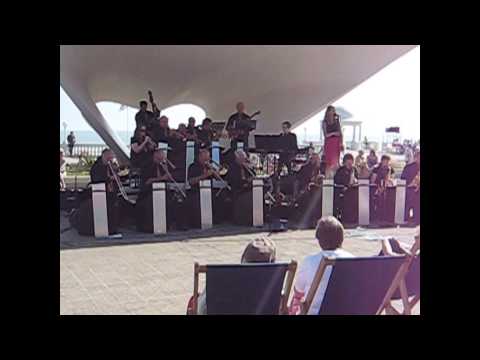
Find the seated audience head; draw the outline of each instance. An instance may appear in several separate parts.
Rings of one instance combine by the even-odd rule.
[[[209,118],[205,118],[202,123],[202,129],[209,130],[211,126],[212,122],[213,121]]]
[[[343,242],[344,238],[344,230],[343,226],[335,217],[331,216],[322,217],[318,222],[315,235],[317,239],[322,250],[335,250],[342,247]]]
[[[194,127],[195,125],[196,120],[195,119],[194,117],[189,117],[188,122],[188,126],[190,127]]]
[[[276,248],[275,243],[271,240],[265,237],[261,237],[256,239],[249,242],[244,251],[241,258],[241,263],[274,263],[276,259]]]
[[[284,134],[288,134],[290,131],[291,127],[291,123],[288,121],[286,121],[282,123],[282,129]]]
[[[199,151],[198,158],[200,163],[203,164],[210,161],[210,151],[207,149],[200,149]]]
[[[168,128],[168,122],[169,120],[167,116],[161,116],[159,119],[160,127],[163,128]]]
[[[348,169],[352,169],[354,160],[353,155],[349,153],[348,153],[344,155],[343,160],[343,165],[347,167]]]
[[[243,102],[239,102],[236,104],[236,108],[238,112],[239,113],[244,113],[245,109],[245,106]]]
[[[390,157],[387,155],[382,155],[381,160],[381,165],[382,167],[386,167],[389,166],[390,161]]]
[[[106,163],[112,161],[115,157],[115,156],[112,150],[108,148],[107,148],[102,151],[102,155],[101,156],[104,163]]]
[[[140,110],[145,111],[147,110],[148,105],[147,101],[143,100],[142,100],[139,102]]]
[[[165,150],[161,149],[156,149],[153,154],[153,159],[154,163],[159,164],[165,162],[166,158],[166,154]]]

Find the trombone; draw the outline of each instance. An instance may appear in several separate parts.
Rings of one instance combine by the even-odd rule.
[[[114,169],[111,161],[108,161],[107,164],[109,168],[113,178],[117,186],[122,197],[128,202],[132,204],[136,204],[135,203],[133,200],[129,199],[123,186],[117,174]]]
[[[216,164],[216,162],[212,161],[211,162],[207,162],[205,163],[210,170],[212,170],[213,174],[216,179],[222,183],[223,187],[217,192],[216,196],[218,197],[221,192],[224,188],[226,188],[231,191],[231,188],[229,184],[223,179],[215,169],[211,163]]]
[[[169,180],[170,181],[174,184],[177,189],[186,200],[187,196],[186,193],[182,190],[180,186],[175,180],[171,174],[168,169],[168,165],[170,165],[174,170],[175,168],[175,167],[167,158],[166,161],[161,163],[160,164],[165,172]]]

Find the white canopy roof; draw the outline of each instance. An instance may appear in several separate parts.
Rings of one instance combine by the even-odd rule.
[[[138,100],[145,99],[148,88],[152,90],[156,102],[161,109],[183,103],[190,103],[202,107],[213,121],[225,121],[235,110],[235,104],[242,100],[246,105],[248,114],[260,109],[262,113],[258,118],[256,133],[275,133],[280,131],[280,122],[287,120],[297,126],[364,81],[390,63],[417,45],[358,45],[238,46],[191,45],[91,46],[64,45],[60,47],[61,85],[82,113],[86,120],[99,134],[107,144],[115,150],[121,161],[127,159],[127,148],[117,136],[97,108],[96,103],[102,101],[111,101],[138,107]]]

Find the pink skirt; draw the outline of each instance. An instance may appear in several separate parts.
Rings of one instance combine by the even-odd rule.
[[[332,136],[325,139],[324,153],[327,167],[333,167],[338,165],[339,163],[340,154],[341,150],[341,146],[342,144],[340,140],[341,140],[339,136]]]

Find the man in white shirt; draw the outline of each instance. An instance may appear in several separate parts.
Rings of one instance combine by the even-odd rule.
[[[355,257],[341,248],[344,236],[344,230],[342,225],[335,217],[329,216],[320,219],[317,225],[315,235],[322,250],[319,253],[307,256],[301,264],[297,272],[297,276],[294,288],[294,295],[289,312],[292,316],[300,313],[300,303],[304,299],[310,288],[322,258],[327,257],[336,258]],[[332,270],[332,266],[328,266],[325,271],[311,305],[307,315],[318,315]]]

